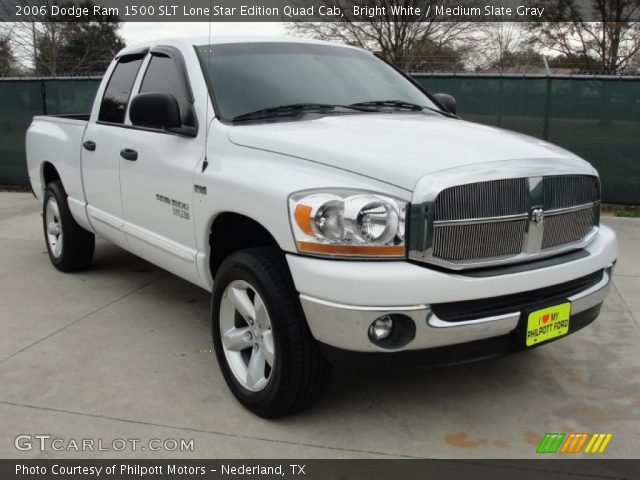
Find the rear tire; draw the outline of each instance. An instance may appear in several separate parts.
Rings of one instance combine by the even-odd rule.
[[[60,181],[56,180],[48,184],[44,192],[43,207],[43,225],[45,241],[51,263],[59,270],[63,272],[71,272],[86,269],[92,261],[95,245],[95,235],[79,226],[72,217],[67,200],[67,195]]]
[[[331,367],[322,354],[308,327],[300,302],[282,253],[276,248],[251,248],[234,253],[223,262],[216,275],[211,307],[213,342],[219,365],[227,384],[238,401],[255,414],[265,418],[274,418],[298,411],[312,404],[326,388],[330,375]]]

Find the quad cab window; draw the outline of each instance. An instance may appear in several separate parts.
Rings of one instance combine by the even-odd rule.
[[[131,95],[131,91],[139,69],[144,57],[143,55],[131,55],[120,58],[110,78],[104,93],[99,112],[98,121],[117,124],[123,124],[125,119],[125,115],[128,102]]]
[[[177,60],[163,53],[156,52],[152,52],[152,57],[143,78],[139,93],[163,93],[171,95],[177,100],[180,110],[183,125],[192,127],[196,126],[190,91],[186,81],[185,74]]]

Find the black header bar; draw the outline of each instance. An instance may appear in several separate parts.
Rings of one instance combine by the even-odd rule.
[[[344,21],[357,22],[395,21],[478,22],[559,22],[579,20],[584,21],[602,21],[603,16],[596,5],[601,2],[608,13],[615,12],[615,16],[607,15],[608,21],[627,22],[640,20],[640,0],[621,2],[614,0],[605,0],[598,2],[591,0],[88,0],[0,0],[0,21],[7,22],[30,21],[56,21],[60,22],[85,21],[106,16],[118,17],[119,21],[148,22],[336,22]],[[620,7],[612,10],[614,1]]]

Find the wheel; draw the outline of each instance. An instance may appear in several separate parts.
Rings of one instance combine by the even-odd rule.
[[[47,185],[44,193],[43,210],[43,225],[45,240],[50,260],[57,269],[64,272],[68,272],[86,269],[92,261],[95,245],[95,236],[78,225],[73,218],[69,209],[66,193],[60,181],[53,181]]]
[[[273,418],[298,411],[312,404],[327,386],[331,368],[323,356],[307,325],[306,320],[282,253],[277,248],[251,248],[234,253],[222,263],[215,278],[211,305],[212,327],[214,347],[220,367],[226,382],[234,395],[247,409],[264,418]]]

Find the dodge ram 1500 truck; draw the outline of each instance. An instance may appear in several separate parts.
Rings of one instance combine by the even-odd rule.
[[[232,393],[250,410],[266,418],[287,414],[311,404],[326,386],[332,364],[394,365],[399,361],[420,365],[459,362],[533,348],[573,333],[596,319],[608,291],[617,250],[614,232],[600,223],[600,183],[596,170],[575,155],[539,139],[464,121],[455,115],[455,99],[444,94],[430,95],[410,78],[368,51],[348,46],[299,39],[225,37],[158,41],[120,51],[108,68],[89,115],[35,117],[27,133],[27,157],[31,186],[42,204],[44,236],[52,264],[64,273],[88,267],[93,257],[95,234],[211,292],[211,317],[214,348],[221,371]]]

